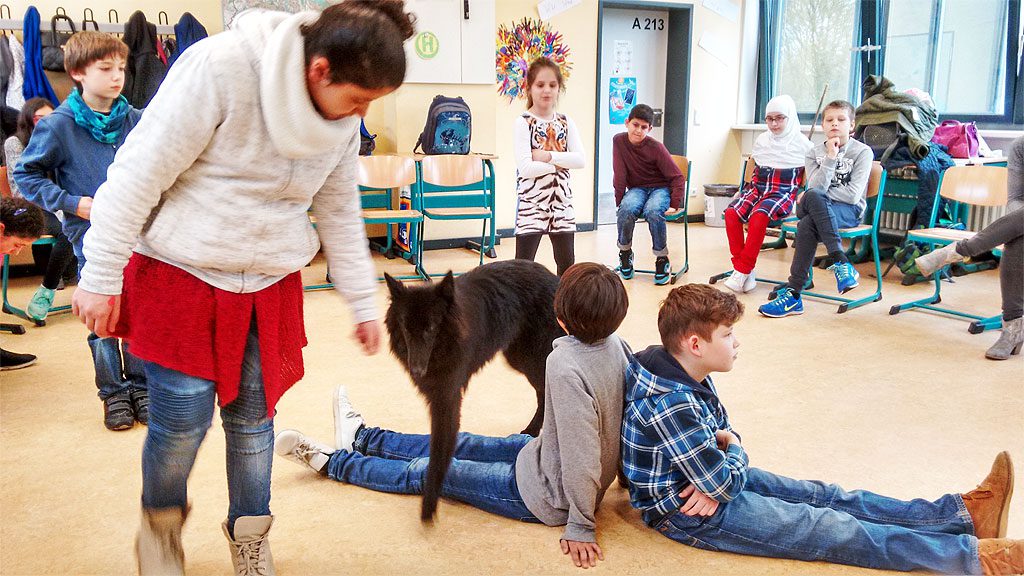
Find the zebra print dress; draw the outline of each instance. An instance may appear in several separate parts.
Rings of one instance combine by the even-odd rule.
[[[517,209],[515,231],[516,235],[544,233],[576,232],[575,214],[572,203],[572,194],[569,184],[569,170],[557,166],[554,172],[534,177],[523,177],[517,172]],[[525,112],[522,117],[528,125],[531,150],[542,150],[560,152],[568,151],[568,135],[569,125],[567,117],[563,114],[556,114],[552,120],[546,121]]]

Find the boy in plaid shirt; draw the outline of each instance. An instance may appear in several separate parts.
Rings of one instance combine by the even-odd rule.
[[[748,466],[748,457],[709,376],[713,371],[731,371],[739,344],[732,330],[744,310],[735,296],[698,283],[673,289],[660,307],[658,323],[663,345],[650,347],[632,357],[627,372],[622,434],[623,470],[629,482],[631,504],[642,511],[644,522],[669,538],[702,549],[905,571],[921,569],[954,574],[1015,574],[1024,572],[1024,541],[1004,538],[1013,483],[1013,467],[1008,453],[998,454],[989,475],[977,489],[965,494],[947,494],[934,501],[902,501],[864,491],[848,492],[836,485],[791,479]]]

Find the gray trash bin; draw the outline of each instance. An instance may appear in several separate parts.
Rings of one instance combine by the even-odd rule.
[[[725,227],[724,212],[729,205],[739,189],[737,185],[729,184],[704,184],[705,204],[705,225],[715,227]]]

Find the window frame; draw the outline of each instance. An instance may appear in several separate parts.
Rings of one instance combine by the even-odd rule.
[[[966,122],[976,122],[981,127],[995,127],[1009,129],[1024,127],[1024,58],[1021,54],[1021,0],[1007,0],[1007,23],[1005,41],[1004,106],[1003,111],[988,114],[940,113],[939,120],[954,119]],[[850,93],[842,96],[833,93],[827,99],[832,100],[842,97],[859,106],[862,82],[870,75],[884,74],[886,55],[885,41],[891,0],[856,0],[853,38],[859,40],[859,46],[882,44],[881,50],[852,52]],[[779,40],[786,0],[759,0],[759,23],[757,70],[757,86],[754,115],[756,123],[763,118],[767,101],[773,96],[778,84],[776,74],[780,55],[778,47],[770,44]],[[933,22],[929,40],[930,54],[934,54],[936,39],[941,42],[941,31],[936,32],[937,23]],[[801,122],[812,122],[814,113],[799,114]],[[944,0],[932,0],[938,10],[944,10]],[[929,70],[935,65],[929,62]]]

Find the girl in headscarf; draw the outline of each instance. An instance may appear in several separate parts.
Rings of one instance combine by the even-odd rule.
[[[734,269],[724,285],[736,292],[749,292],[756,287],[754,268],[769,222],[787,216],[793,209],[797,192],[804,178],[804,157],[813,144],[802,134],[794,100],[789,95],[780,95],[770,100],[766,107],[765,120],[769,130],[759,135],[754,144],[750,160],[755,164],[751,180],[745,183],[741,192],[724,212],[728,240]],[[743,223],[747,223],[747,233],[744,239]]]

